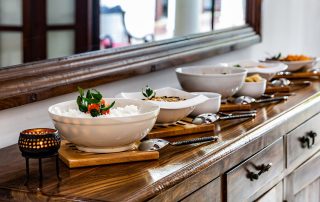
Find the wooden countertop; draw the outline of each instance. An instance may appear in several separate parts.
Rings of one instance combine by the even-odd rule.
[[[25,178],[25,161],[22,157],[17,144],[0,150],[0,200],[11,200],[24,201],[28,199],[32,201],[57,200],[109,201],[129,201],[154,200],[162,200],[166,199],[177,200],[182,198],[209,182],[274,141],[317,113],[320,105],[320,83],[315,81],[312,86],[296,91],[296,95],[290,96],[288,101],[278,104],[268,105],[258,110],[257,118],[250,120],[242,120],[220,121],[216,124],[216,133],[220,138],[220,142],[176,147],[169,147],[161,152],[159,160],[84,168],[74,169],[68,169],[61,161],[60,166],[62,181],[58,182],[55,175],[54,159],[44,159],[43,169],[44,173],[43,188],[38,191],[38,164],[37,160],[31,160],[30,169],[31,178],[28,186],[24,186]],[[199,134],[170,139],[168,140],[179,140],[210,135],[211,134]]]

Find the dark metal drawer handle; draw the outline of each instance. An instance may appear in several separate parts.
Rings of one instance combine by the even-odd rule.
[[[315,139],[317,135],[318,134],[313,131],[309,131],[311,132],[307,132],[305,136],[300,137],[299,139],[301,143],[302,148],[308,148],[310,149],[315,143]],[[310,137],[312,141],[311,143],[310,141]]]
[[[311,146],[313,146],[315,143],[315,139],[317,135],[317,133],[313,131],[311,131],[307,133],[307,136],[311,138],[312,138],[312,142]]]
[[[247,176],[251,181],[258,180],[260,175],[264,173],[269,171],[272,166],[272,163],[268,163],[270,164],[262,164],[258,166],[254,166],[259,172],[257,173],[250,171],[249,170]]]

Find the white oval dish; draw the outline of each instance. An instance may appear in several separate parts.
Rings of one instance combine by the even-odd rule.
[[[203,95],[209,98],[208,100],[201,104],[197,105],[191,114],[191,116],[197,116],[201,114],[208,113],[216,113],[219,111],[221,103],[221,95],[217,93],[207,92],[193,92],[193,94],[199,95]]]
[[[266,79],[262,79],[261,81],[257,82],[245,82],[238,92],[237,91],[237,95],[242,96],[249,96],[255,98],[260,98],[264,93],[266,89],[266,85],[267,83]]]
[[[239,65],[243,68],[247,69],[248,73],[248,76],[255,74],[258,74],[269,81],[270,80],[274,77],[276,73],[287,70],[288,66],[286,64],[278,62],[276,63],[260,62],[253,60],[245,60],[241,61],[236,61],[228,63],[220,63],[221,66],[232,67],[236,67],[234,66]]]
[[[188,67],[182,67],[176,69],[176,73],[179,81],[183,89],[192,92],[215,92],[221,94],[223,98],[229,97],[235,94],[239,89],[243,83],[247,74],[247,70],[245,69],[233,67],[211,66],[190,66]]]
[[[148,101],[157,105],[160,107],[160,112],[158,116],[157,123],[162,124],[168,124],[176,122],[186,117],[194,110],[196,105],[200,104],[208,100],[207,96],[200,95],[196,95],[180,90],[169,87],[165,87],[167,88],[163,88],[155,90],[157,96],[175,96],[186,99],[186,100],[176,102],[172,102]],[[121,97],[126,98],[137,99],[141,100],[145,98],[141,92],[133,92],[131,93],[120,93],[115,97]]]
[[[49,114],[56,128],[59,132],[61,136],[70,142],[75,144],[78,149],[86,152],[103,153],[119,152],[133,149],[136,142],[144,138],[153,127],[159,113],[160,108],[155,104],[138,100],[113,98],[103,98],[108,104],[115,100],[116,102],[114,107],[124,107],[127,105],[133,105],[138,106],[139,114],[120,117],[105,117],[83,118],[66,116],[61,113],[70,109],[78,109],[78,107],[75,100],[59,103],[49,107]],[[125,127],[129,130],[124,130]]]
[[[270,63],[276,63],[274,64],[282,63],[288,65],[287,71],[292,72],[297,71],[303,68],[308,69],[313,68],[311,67],[315,66],[319,59],[315,57],[311,60],[303,61],[284,61],[268,60],[265,62]]]

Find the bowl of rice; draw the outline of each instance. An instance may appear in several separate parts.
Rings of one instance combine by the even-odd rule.
[[[102,153],[108,153],[125,151],[134,149],[136,147],[136,143],[145,137],[153,127],[155,123],[160,110],[159,106],[149,102],[145,102],[141,100],[114,98],[104,98],[105,102],[110,103],[115,102],[114,107],[110,109],[110,113],[101,116],[93,117],[89,114],[80,111],[75,100],[59,103],[49,107],[48,112],[56,128],[64,139],[76,145],[79,150],[87,152]]]

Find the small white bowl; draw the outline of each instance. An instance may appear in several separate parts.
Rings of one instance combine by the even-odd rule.
[[[206,102],[203,103],[196,106],[196,107],[191,114],[191,116],[195,116],[206,113],[216,113],[219,111],[221,103],[221,95],[217,93],[205,92],[193,92],[193,94],[199,95],[203,95],[209,98]]]
[[[249,96],[254,98],[258,98],[261,97],[262,93],[263,95],[266,89],[266,85],[267,83],[266,79],[263,79],[259,82],[245,82],[238,92],[237,91],[237,95],[242,96]]]
[[[160,107],[160,112],[156,122],[160,124],[167,124],[174,123],[186,117],[194,110],[196,105],[200,104],[208,100],[207,96],[193,94],[180,90],[169,87],[165,87],[167,88],[163,88],[155,90],[157,96],[175,96],[186,99],[186,100],[175,102],[171,102],[149,101],[143,101],[146,102],[152,102]],[[135,92],[131,93],[121,93],[115,97],[121,97],[126,98],[137,99],[141,100],[145,98],[141,92]]]
[[[115,101],[115,107],[124,107],[127,105],[134,105],[138,107],[140,114],[120,117],[102,117],[86,118],[72,117],[61,115],[61,114],[69,109],[78,109],[78,107],[75,100],[64,102],[50,106],[48,110],[55,127],[56,127],[63,138],[76,145],[79,150],[87,152],[102,153],[106,153],[119,152],[133,149],[137,141],[138,141],[145,137],[153,127],[156,121],[160,108],[156,105],[152,103],[139,100],[110,98],[103,99],[108,103]]]
[[[235,94],[240,88],[244,82],[245,78],[247,74],[247,70],[242,68],[231,67],[213,66],[190,66],[188,67],[176,68],[176,73],[179,81],[183,89],[192,92],[215,92],[221,94],[223,98],[229,97]]]

